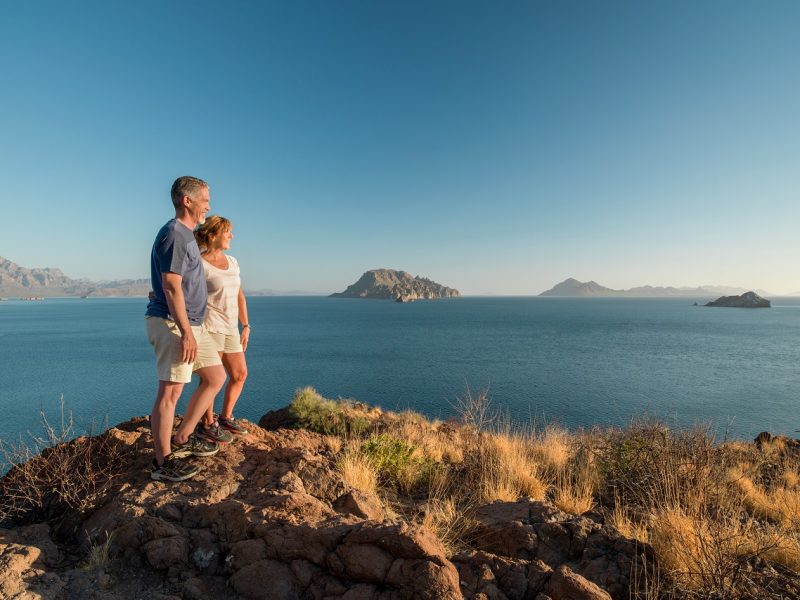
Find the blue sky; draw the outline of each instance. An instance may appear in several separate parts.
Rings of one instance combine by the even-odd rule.
[[[101,279],[148,276],[148,253],[156,230],[172,215],[168,191],[174,177],[190,173],[211,183],[212,210],[234,221],[232,252],[241,262],[246,287],[329,292],[342,290],[368,268],[401,268],[472,294],[536,294],[569,276],[610,286],[729,284],[781,293],[800,291],[800,110],[800,3],[794,2],[242,2],[11,2],[0,3],[0,205],[6,226],[0,242],[0,255],[28,267],[59,266],[68,276]]]

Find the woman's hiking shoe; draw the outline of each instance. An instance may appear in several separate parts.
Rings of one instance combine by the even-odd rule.
[[[189,436],[186,443],[180,444],[173,438],[171,443],[172,451],[171,456],[178,458],[183,458],[191,455],[201,457],[205,457],[215,455],[219,450],[219,446],[215,443],[206,440],[199,437],[194,433]]]
[[[234,418],[227,419],[223,417],[219,417],[218,422],[220,427],[230,432],[235,435],[241,436],[248,435],[249,431],[244,427]]]
[[[191,479],[200,472],[200,468],[195,465],[191,465],[175,457],[173,452],[164,459],[163,465],[159,466],[154,458],[150,474],[151,479],[159,481],[164,480],[176,482]]]
[[[219,444],[225,444],[230,443],[233,439],[233,435],[228,431],[221,428],[218,421],[214,421],[211,425],[207,426],[202,423],[198,423],[194,434],[207,441]]]

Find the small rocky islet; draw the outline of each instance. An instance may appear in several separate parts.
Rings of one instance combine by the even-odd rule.
[[[349,286],[342,292],[330,294],[332,298],[361,298],[394,300],[398,302],[411,302],[417,300],[428,300],[444,298],[455,298],[461,295],[458,290],[437,283],[427,278],[415,276],[407,272],[390,269],[376,269],[365,272],[356,282]]]
[[[772,303],[768,300],[763,298],[754,292],[750,291],[740,295],[728,296],[724,296],[705,304],[706,307],[750,308],[770,308]]]

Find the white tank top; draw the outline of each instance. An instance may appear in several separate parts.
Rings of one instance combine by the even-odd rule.
[[[205,260],[201,260],[205,274],[208,292],[208,308],[205,323],[208,330],[212,332],[233,335],[238,335],[238,296],[241,285],[240,268],[237,260],[233,256],[227,255],[228,269],[219,269]]]

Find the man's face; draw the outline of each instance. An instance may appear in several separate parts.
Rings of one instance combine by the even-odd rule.
[[[203,187],[191,196],[187,196],[188,202],[187,210],[192,220],[197,224],[203,224],[206,219],[206,215],[210,210],[210,192],[207,187]]]

